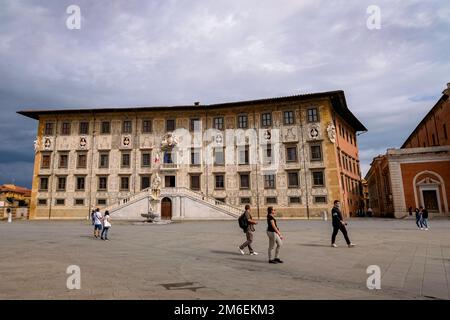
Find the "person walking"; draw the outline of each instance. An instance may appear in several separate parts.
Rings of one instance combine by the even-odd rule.
[[[94,214],[94,236],[95,238],[99,238],[100,237],[100,233],[102,229],[102,215],[99,209],[97,208]]]
[[[350,247],[354,247],[355,245],[350,240],[345,226],[348,224],[343,220],[343,218],[340,209],[340,203],[339,199],[334,201],[334,206],[331,211],[332,215],[332,222],[333,230],[331,242],[331,246],[336,248],[337,246],[335,243],[337,232],[341,231],[344,236],[346,242],[349,248]]]
[[[95,212],[96,212],[93,208],[91,212],[91,217],[92,225],[96,224],[95,223],[95,218],[94,215],[95,217]]]
[[[428,225],[428,211],[425,207],[424,209],[421,205],[420,209],[421,213],[421,222],[422,230],[429,230]]]
[[[279,259],[279,255],[280,249],[282,245],[283,236],[281,234],[276,222],[275,216],[276,212],[272,206],[268,207],[267,222],[268,226],[267,229],[267,233],[269,240],[269,246],[268,251],[269,263],[283,263],[283,261]],[[275,245],[276,244],[275,254],[275,258],[272,260],[272,251]]]
[[[246,240],[243,244],[238,247],[241,254],[244,255],[245,253],[243,249],[246,247],[248,247],[250,255],[257,255],[258,253],[254,251],[252,246],[253,238],[253,233],[255,230],[254,224],[255,226],[258,222],[252,218],[250,211],[250,205],[246,205],[244,214],[247,222],[247,227],[243,230],[246,235]]]
[[[421,209],[416,208],[415,211],[416,224],[419,230],[423,230],[422,221],[422,214],[420,210]]]
[[[108,236],[108,232],[111,226],[110,219],[109,211],[106,211],[104,216],[103,219],[103,229],[101,233],[101,239],[104,240],[109,241]]]

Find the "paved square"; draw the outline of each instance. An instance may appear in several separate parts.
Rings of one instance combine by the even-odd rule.
[[[281,253],[284,264],[267,264],[268,239],[265,233],[266,222],[261,220],[256,232],[254,246],[259,256],[240,255],[237,246],[245,240],[236,222],[186,222],[167,225],[138,225],[117,221],[110,230],[110,242],[93,239],[91,226],[88,221],[14,221],[11,225],[0,221],[0,299],[430,299],[449,299],[450,275],[450,220],[431,220],[431,231],[417,231],[413,220],[395,220],[362,218],[350,220],[348,228],[351,239],[358,245],[354,248],[346,248],[342,235],[338,235],[338,248],[330,248],[331,221],[279,221],[279,225],[286,238]],[[382,271],[381,290],[369,290],[366,286],[368,265],[378,265]],[[81,270],[81,290],[68,290],[66,269],[69,265],[78,265]]]

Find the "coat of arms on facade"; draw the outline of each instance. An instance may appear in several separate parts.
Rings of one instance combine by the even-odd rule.
[[[123,145],[126,147],[128,147],[131,143],[131,139],[128,137],[124,137],[123,141]]]
[[[161,150],[168,150],[172,149],[178,144],[178,140],[176,136],[172,133],[167,133],[162,137],[161,146]]]
[[[270,130],[266,130],[264,133],[264,137],[266,140],[270,140],[271,138],[271,132]]]
[[[87,142],[86,138],[82,137],[81,139],[80,137],[80,144],[79,144],[82,149],[86,148],[87,144]]]
[[[49,149],[51,148],[51,140],[49,138],[45,138],[44,141],[44,148],[48,150]]]
[[[294,133],[293,132],[293,128],[291,127],[292,128],[288,128],[285,137],[286,140],[294,140],[296,137]]]
[[[336,132],[334,124],[331,122],[330,122],[327,127],[327,131],[329,140],[333,143],[335,143],[336,139]]]
[[[319,136],[319,129],[317,127],[313,127],[310,129],[310,133],[309,133],[311,138],[313,139],[317,139]]]

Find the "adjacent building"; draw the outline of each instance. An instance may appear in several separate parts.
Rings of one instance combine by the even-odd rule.
[[[207,214],[199,214],[200,209],[187,204],[194,202],[206,205],[215,204],[225,210],[240,209],[248,203],[252,206],[254,215],[265,216],[267,206],[274,206],[282,217],[308,217],[319,216],[330,209],[335,198],[342,201],[344,214],[353,216],[359,208],[362,191],[357,138],[357,131],[367,130],[348,108],[343,90],[285,97],[207,105],[196,104],[183,106],[145,107],[62,110],[31,110],[17,112],[39,121],[35,146],[35,155],[30,218],[35,219],[65,218],[69,219],[86,218],[93,207],[110,208],[127,205],[147,192],[156,173],[162,178],[162,217],[169,219],[209,218]],[[170,149],[162,148],[168,144],[173,145]],[[184,201],[183,197],[188,197],[190,202]]]
[[[27,217],[28,211],[30,206],[31,194],[31,190],[23,187],[17,186],[13,184],[5,184],[0,186],[0,213],[2,217],[7,218],[7,209],[10,208],[13,218],[23,218]]]
[[[432,216],[450,216],[449,208],[450,196],[450,141],[447,129],[450,125],[450,85],[449,83],[440,98],[405,141],[400,149],[388,149],[386,154],[375,157],[371,163],[371,167],[366,176],[369,192],[370,205],[377,216],[393,216],[399,218],[406,216],[410,207],[414,209],[420,206],[426,207]]]

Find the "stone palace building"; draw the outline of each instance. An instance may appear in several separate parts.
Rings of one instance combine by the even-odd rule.
[[[251,205],[254,216],[265,216],[267,206],[274,206],[281,217],[315,217],[329,211],[335,199],[341,199],[345,215],[353,215],[361,206],[361,179],[357,140],[357,131],[368,131],[348,108],[343,90],[275,98],[206,105],[199,104],[179,106],[57,110],[26,110],[17,113],[39,121],[35,146],[35,158],[30,215],[30,219],[86,219],[91,209],[97,207],[109,211],[118,218],[134,219],[149,211],[149,189],[156,172],[161,178],[161,214],[163,219],[218,219],[236,217],[247,203]]]

